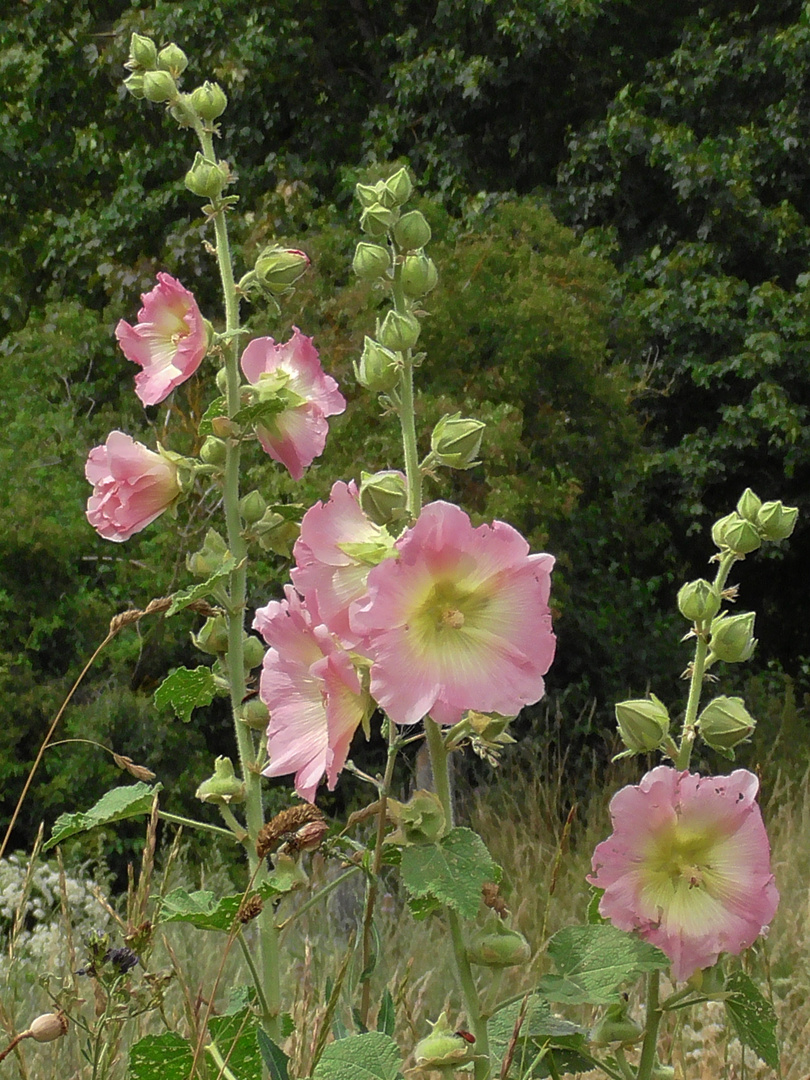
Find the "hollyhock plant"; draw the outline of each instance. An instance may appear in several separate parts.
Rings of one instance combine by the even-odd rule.
[[[645,775],[639,785],[624,787],[609,804],[614,833],[595,849],[590,883],[605,890],[599,905],[600,913],[621,929],[638,931],[644,939],[659,947],[671,960],[674,979],[685,980],[699,969],[714,965],[721,953],[738,954],[753,943],[772,920],[779,898],[771,871],[769,845],[756,796],[759,782],[752,773],[738,768],[728,776],[704,777],[661,765]]]
[[[347,405],[334,379],[324,373],[312,340],[293,326],[293,335],[286,343],[278,344],[270,337],[257,338],[248,343],[241,357],[242,370],[250,383],[257,387],[261,400],[263,383],[267,388],[268,396],[277,397],[280,385],[297,402],[257,424],[256,432],[263,448],[272,458],[285,466],[294,480],[300,480],[305,470],[323,451],[328,431],[327,417],[342,413]],[[287,377],[282,384],[278,376]]]
[[[166,457],[150,450],[124,433],[116,430],[110,433],[105,444],[91,449],[87,459],[84,475],[95,488],[87,503],[86,515],[90,523],[103,538],[118,542],[125,541],[151,523],[173,503],[181,490],[176,465]]]
[[[468,516],[458,507],[440,500],[425,507],[414,525],[396,542],[397,558],[387,559],[369,571],[367,597],[356,602],[350,612],[352,630],[361,636],[361,650],[372,659],[371,695],[396,723],[415,723],[428,714],[439,724],[455,724],[469,708],[510,716],[544,696],[544,677],[554,657],[555,643],[548,603],[553,556],[529,553],[528,543],[511,525],[498,521],[474,529]]]
[[[270,647],[265,655],[260,682],[260,696],[271,711],[266,740],[270,762],[263,774],[272,777],[295,773],[295,789],[302,798],[312,802],[321,779],[326,774],[329,789],[333,790],[345,762],[354,732],[370,713],[369,702],[349,654],[340,647],[319,619],[315,605],[308,607],[291,586],[285,586],[285,600],[274,601],[257,610],[253,624]]]
[[[393,552],[393,542],[386,530],[370,521],[360,508],[357,484],[338,481],[333,485],[328,502],[318,502],[305,513],[301,523],[301,533],[293,549],[296,566],[291,573],[293,583],[305,599],[316,598],[318,611],[323,622],[346,648],[355,648],[359,636],[351,630],[349,618],[350,604],[365,595],[368,575],[371,567]]]
[[[143,306],[139,312],[137,325],[133,327],[121,319],[114,332],[127,359],[141,366],[143,370],[135,376],[135,390],[143,405],[153,405],[163,401],[174,388],[188,379],[198,368],[207,350],[208,338],[207,329],[193,294],[168,273],[158,273],[156,287],[142,296]]]

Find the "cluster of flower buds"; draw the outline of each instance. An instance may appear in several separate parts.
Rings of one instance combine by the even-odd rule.
[[[168,105],[173,116],[181,126],[194,127],[200,124],[208,126],[224,112],[228,102],[224,91],[217,83],[205,82],[190,93],[181,93],[178,82],[188,65],[188,60],[182,49],[172,42],[159,50],[149,37],[135,33],[131,36],[129,56],[125,67],[133,73],[123,82],[132,97]]]
[[[757,550],[764,541],[779,541],[787,538],[792,534],[798,515],[798,509],[794,507],[785,507],[781,501],[764,502],[748,487],[739,499],[735,511],[717,521],[712,528],[712,540],[721,551],[729,551],[740,557]]]

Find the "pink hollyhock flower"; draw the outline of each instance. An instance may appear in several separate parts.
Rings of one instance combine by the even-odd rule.
[[[322,621],[346,648],[355,648],[359,636],[350,629],[349,608],[352,602],[364,596],[370,568],[393,552],[393,542],[387,531],[369,520],[360,507],[357,485],[353,481],[348,484],[338,480],[333,486],[327,503],[318,502],[306,512],[302,520],[300,535],[293,549],[296,565],[291,574],[294,585],[308,602],[314,597]]]
[[[737,954],[750,946],[771,921],[779,900],[770,866],[769,844],[756,798],[759,780],[747,770],[734,770],[729,776],[705,777],[661,765],[645,775],[639,785],[622,788],[610,802],[613,834],[595,848],[590,883],[605,890],[599,905],[600,913],[621,930],[637,930],[644,939],[659,947],[671,960],[674,979],[685,980],[698,969],[715,965],[721,952]]]
[[[90,523],[103,538],[121,542],[143,529],[164,512],[181,492],[176,466],[160,454],[153,452],[121,431],[112,431],[103,445],[93,448],[88,456],[85,468],[86,479],[94,486],[94,491],[88,500],[86,515]]]
[[[323,372],[317,351],[312,344],[312,339],[301,334],[297,327],[293,327],[293,336],[285,344],[278,344],[270,337],[253,339],[246,347],[241,358],[241,366],[246,377],[258,390],[261,399],[262,383],[266,385],[269,396],[278,397],[280,391],[290,393],[294,403],[256,426],[256,431],[261,445],[270,457],[284,465],[296,481],[302,478],[305,469],[323,452],[328,431],[327,417],[344,412],[346,403],[335,380]],[[283,384],[278,383],[278,375],[287,376]]]
[[[319,782],[326,774],[329,789],[333,790],[346,759],[353,734],[369,713],[368,700],[350,657],[334,640],[325,626],[319,623],[316,609],[310,611],[291,586],[285,586],[285,600],[272,602],[257,611],[253,624],[270,646],[265,656],[260,682],[260,696],[270,710],[267,740],[270,763],[263,774],[271,777],[295,773],[295,789],[302,798],[312,802]]]
[[[429,713],[434,720],[445,725],[457,722],[468,708],[510,716],[544,696],[544,676],[553,660],[555,643],[548,604],[553,557],[547,554],[530,554],[527,542],[513,527],[499,521],[473,529],[469,517],[460,508],[439,500],[425,507],[416,523],[395,544],[399,558],[385,560],[368,573],[368,597],[353,604],[350,615],[352,629],[362,637],[361,648],[373,661],[370,693],[397,723],[414,723]]]
[[[207,350],[208,336],[204,321],[193,295],[168,273],[157,274],[157,286],[142,296],[143,306],[138,315],[138,323],[134,328],[122,319],[114,332],[126,357],[144,369],[135,376],[135,392],[144,405],[153,405],[163,401],[174,388],[188,379],[198,368]]]

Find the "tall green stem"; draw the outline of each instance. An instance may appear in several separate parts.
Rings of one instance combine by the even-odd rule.
[[[243,638],[247,591],[247,547],[243,537],[239,510],[240,488],[240,441],[230,436],[226,441],[226,453],[223,497],[229,550],[238,563],[229,580],[227,664],[230,684],[230,695],[242,776],[246,792],[245,811],[248,837],[245,843],[251,876],[256,875],[259,863],[255,840],[264,822],[260,776],[255,769],[256,752],[251,731],[238,717],[246,692],[246,685],[243,658]],[[239,328],[239,302],[236,290],[224,206],[219,206],[213,215],[216,240],[216,253],[224,297],[227,339],[224,345],[228,415],[231,419],[240,408],[239,348],[237,332]],[[280,982],[278,940],[272,910],[269,905],[259,916],[263,984],[267,1010],[263,1020],[270,1038],[278,1038],[280,1005]],[[211,133],[200,130],[199,135],[204,157],[216,161]]]
[[[399,388],[400,398],[399,413],[403,443],[403,451],[408,493],[407,509],[410,516],[415,519],[420,513],[422,501],[422,478],[419,462],[415,423],[412,350],[408,349],[401,354],[403,358],[403,367]],[[395,261],[395,269],[392,292],[394,310],[400,313],[406,313],[409,309],[401,284],[401,264]],[[395,247],[394,252],[396,257],[397,251]]]
[[[645,1032],[636,1080],[650,1080],[656,1060],[658,1033],[662,1013],[659,1007],[659,989],[660,973],[656,971],[648,974],[647,979],[646,1021]]]

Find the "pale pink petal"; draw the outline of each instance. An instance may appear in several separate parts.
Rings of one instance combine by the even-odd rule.
[[[318,405],[306,404],[275,415],[272,419],[257,426],[256,433],[263,448],[270,457],[285,466],[294,480],[300,480],[306,469],[323,451],[328,433],[328,424]]]
[[[176,466],[165,458],[135,441],[123,432],[115,431],[109,435],[105,445],[93,448],[89,453],[85,467],[85,476],[95,489],[87,502],[86,515],[90,523],[103,538],[119,542],[124,541],[147,526],[171,505],[180,493]]]

